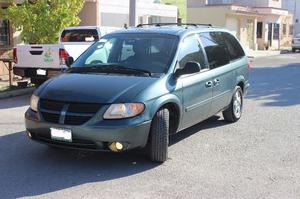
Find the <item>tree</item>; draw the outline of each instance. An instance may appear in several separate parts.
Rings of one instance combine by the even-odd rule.
[[[60,32],[64,27],[78,25],[80,21],[78,14],[81,10],[84,4],[84,0],[26,0],[20,5],[15,4],[13,0],[11,0],[9,8],[4,9],[0,9],[0,18],[10,20],[14,29],[18,31],[22,30],[21,35],[22,42],[34,44],[38,43],[40,44],[53,43],[57,42],[58,37]]]

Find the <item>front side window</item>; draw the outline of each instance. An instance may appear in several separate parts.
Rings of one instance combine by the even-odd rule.
[[[123,34],[109,34],[105,36],[93,45],[84,53],[83,53],[73,65],[75,67],[94,67],[121,66],[134,69],[150,71],[152,73],[166,73],[170,66],[170,65],[174,58],[179,40],[177,36],[162,34],[151,34],[125,33]]]
[[[194,36],[189,36],[182,41],[180,48],[180,52],[178,58],[179,64],[179,68],[183,68],[187,62],[192,61],[200,63],[201,69],[203,69],[207,68],[207,66],[204,53],[196,35],[192,35]]]

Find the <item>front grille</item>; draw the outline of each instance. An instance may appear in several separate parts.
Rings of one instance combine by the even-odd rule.
[[[58,114],[49,113],[45,112],[42,112],[42,115],[45,120],[52,123],[59,123],[59,121],[60,115]]]
[[[40,104],[41,108],[46,109],[48,109],[54,111],[61,111],[64,105],[64,102],[55,101],[45,100],[41,100]]]
[[[44,120],[51,123],[73,125],[81,125],[85,123],[90,120],[101,107],[101,104],[89,103],[66,102],[57,101],[42,99],[40,101],[40,111],[42,116]]]

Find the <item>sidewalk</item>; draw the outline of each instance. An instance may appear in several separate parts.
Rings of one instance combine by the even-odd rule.
[[[281,54],[281,50],[274,50],[276,51],[270,50],[268,51],[264,50],[256,50],[258,51],[251,50],[247,50],[246,53],[248,57],[253,57],[255,60],[255,58],[266,57],[274,56],[279,55]]]
[[[13,81],[12,87],[9,87],[9,84],[8,75],[1,75],[0,78],[0,99],[8,98],[17,96],[31,94],[35,89],[34,87],[30,86],[24,88],[20,87],[18,87],[18,81],[21,81],[21,79],[15,77]]]

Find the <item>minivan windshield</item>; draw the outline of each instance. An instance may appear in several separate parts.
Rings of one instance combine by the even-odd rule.
[[[72,67],[85,67],[102,68],[106,69],[110,67],[116,69],[116,67],[130,69],[130,71],[142,71],[150,73],[166,73],[174,57],[177,47],[179,38],[173,35],[142,33],[144,34],[132,33],[121,33],[115,34],[106,35],[93,45],[76,60]]]

